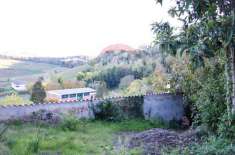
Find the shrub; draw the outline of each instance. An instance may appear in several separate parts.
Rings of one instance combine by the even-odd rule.
[[[75,131],[79,129],[79,120],[73,116],[66,116],[62,122],[61,125],[62,130],[67,131]]]
[[[165,154],[170,155],[208,155],[230,155],[235,154],[235,145],[228,140],[220,137],[210,136],[206,141],[201,144],[195,144],[191,146],[185,147],[187,148],[181,149],[177,148],[169,151],[165,150],[164,150],[162,154],[165,155]]]
[[[94,110],[96,120],[97,119],[109,121],[118,121],[122,119],[123,119],[123,115],[121,113],[121,109],[117,104],[111,103],[113,102],[106,100],[108,101],[105,101],[99,104],[96,108],[96,110]]]
[[[45,98],[46,98],[46,93],[44,88],[42,84],[42,82],[43,81],[39,80],[33,85],[32,90],[31,96],[30,100],[35,103],[43,103]]]
[[[193,119],[193,125],[197,126],[202,124],[207,125],[209,130],[216,132],[217,131],[220,120],[225,113],[227,113],[226,108],[226,91],[224,85],[225,85],[224,66],[224,62],[220,60],[223,59],[216,57],[212,59],[205,59],[205,66],[202,68],[193,69],[191,65],[188,65],[185,60],[185,65],[180,58],[173,63],[171,67],[172,72],[171,87],[173,89],[179,90],[183,92],[185,96],[187,107],[190,107],[188,111],[192,112],[190,117],[188,113],[187,114],[188,117]]]
[[[62,122],[60,126],[62,129],[62,130],[67,131],[75,131],[79,130],[81,126],[84,127],[85,125],[85,121],[81,120],[80,120],[74,116],[65,116],[63,121]]]
[[[218,131],[219,135],[225,138],[227,138],[231,140],[233,140],[235,137],[235,126],[234,122],[235,118],[233,118],[232,123],[233,124],[230,124],[231,120],[228,119],[228,115],[226,112],[221,119],[218,126]]]

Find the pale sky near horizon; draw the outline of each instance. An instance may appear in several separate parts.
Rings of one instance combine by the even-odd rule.
[[[0,0],[0,54],[18,55],[25,56],[31,55],[38,56],[63,56],[80,55],[97,56],[102,49],[111,44],[122,43],[127,44],[137,49],[140,45],[150,44],[153,39],[153,35],[151,31],[151,24],[155,21],[168,20],[170,19],[167,13],[168,2],[162,7],[156,4],[155,0]]]

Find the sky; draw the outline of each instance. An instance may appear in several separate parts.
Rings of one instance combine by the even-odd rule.
[[[0,0],[0,54],[16,55],[21,56],[44,56],[57,57],[79,55],[95,56],[99,54],[102,49],[111,44],[122,43],[129,45],[134,48],[138,48],[140,46],[150,44],[153,39],[153,35],[151,31],[151,24],[156,21],[164,21],[169,20],[175,22],[167,15],[167,9],[170,3],[166,1],[166,5],[161,6],[156,4],[155,0]]]

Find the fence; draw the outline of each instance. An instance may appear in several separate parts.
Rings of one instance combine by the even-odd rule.
[[[22,118],[40,110],[45,110],[53,112],[64,113],[74,113],[77,117],[94,118],[94,112],[92,106],[96,105],[104,101],[108,100],[115,104],[119,104],[124,107],[128,105],[139,106],[139,109],[137,111],[132,108],[127,108],[127,112],[131,115],[135,116],[138,115],[142,115],[146,119],[155,119],[160,118],[166,121],[175,120],[180,120],[184,114],[183,99],[183,95],[181,94],[161,93],[163,94],[148,94],[141,96],[116,97],[103,99],[99,99],[82,101],[69,101],[65,102],[49,103],[36,104],[26,105],[16,105],[0,106],[0,121],[3,121]]]

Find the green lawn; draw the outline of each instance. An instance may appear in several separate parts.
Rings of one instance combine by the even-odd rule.
[[[26,124],[10,125],[7,131],[1,139],[0,152],[4,153],[4,150],[6,150],[4,155],[8,152],[12,155],[24,155],[39,154],[44,152],[49,152],[53,155],[57,152],[61,153],[63,155],[92,155],[113,154],[117,154],[113,149],[113,144],[115,139],[117,139],[117,133],[124,132],[137,131],[141,131],[159,126],[150,122],[142,120],[130,120],[117,123],[112,122],[96,121],[72,121],[70,120],[56,127],[48,126],[43,126],[39,127],[31,124]],[[138,154],[139,151],[131,150],[128,154]]]

